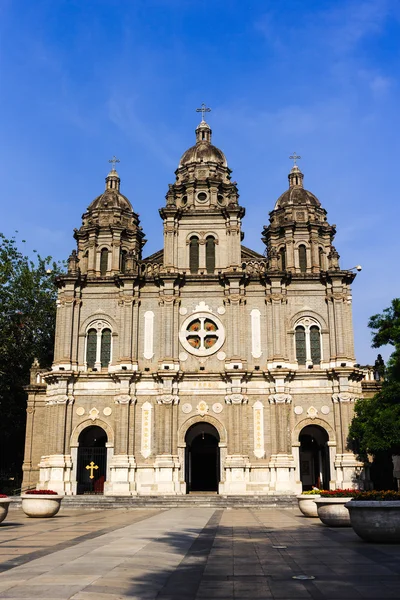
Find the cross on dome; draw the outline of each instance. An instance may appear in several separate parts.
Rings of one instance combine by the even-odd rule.
[[[211,109],[207,107],[205,103],[202,103],[201,108],[197,108],[196,111],[197,112],[201,112],[202,114],[202,122],[205,122],[204,115],[207,112],[211,112]]]
[[[110,163],[112,163],[112,169],[113,171],[117,170],[115,169],[115,165],[116,163],[120,163],[120,161],[119,159],[115,157],[115,155],[114,154],[113,158],[108,161]]]
[[[298,165],[297,164],[297,160],[301,159],[301,156],[297,155],[295,151],[290,157],[289,155],[289,159],[293,160],[294,162],[294,166]]]

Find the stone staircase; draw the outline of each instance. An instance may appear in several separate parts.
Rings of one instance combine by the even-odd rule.
[[[84,508],[101,510],[105,509],[120,508],[132,509],[137,508],[146,508],[163,509],[184,507],[238,508],[266,508],[270,507],[289,508],[297,507],[297,500],[295,495],[286,494],[282,495],[267,495],[227,496],[215,494],[189,494],[181,496],[114,496],[92,495],[68,496],[64,497],[62,504],[63,509],[80,509]]]

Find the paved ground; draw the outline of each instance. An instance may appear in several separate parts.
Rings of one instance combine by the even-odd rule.
[[[62,511],[53,519],[28,519],[19,511],[12,511],[0,527],[0,598],[54,600],[59,599],[92,600],[158,599],[163,600],[226,599],[335,600],[400,598],[400,545],[376,545],[364,543],[348,528],[335,529],[325,527],[316,519],[304,519],[297,510],[262,509],[215,510],[211,508],[180,508],[161,511],[154,510]],[[292,580],[294,575],[312,575],[316,578],[310,581]]]

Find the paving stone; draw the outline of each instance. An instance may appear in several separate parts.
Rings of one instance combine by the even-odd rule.
[[[297,509],[246,509],[228,510],[208,508],[178,508],[165,511],[129,511],[118,509],[86,514],[64,510],[63,519],[30,521],[14,510],[12,528],[0,528],[0,598],[24,598],[90,600],[156,599],[161,600],[255,599],[298,600],[342,600],[400,598],[400,545],[385,546],[364,543],[349,529],[328,529],[312,520],[299,517]],[[312,581],[298,581],[291,579],[294,574],[310,574],[317,578]],[[289,546],[281,550],[272,548],[272,544]]]

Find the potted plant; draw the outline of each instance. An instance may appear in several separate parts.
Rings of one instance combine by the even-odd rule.
[[[10,498],[6,495],[4,494],[0,494],[0,523],[6,518],[8,511],[10,502]]]
[[[52,490],[40,490],[32,489],[21,495],[22,501],[22,509],[28,517],[41,518],[52,517],[58,513],[63,496]]]
[[[297,496],[299,509],[305,517],[318,517],[317,506],[315,500],[320,497],[321,490],[317,489],[311,489],[313,490],[304,491],[299,495]]]
[[[369,542],[388,543],[400,543],[400,492],[390,491],[374,491],[361,492],[345,505],[349,511],[351,524],[356,534],[364,540]]]
[[[347,502],[348,502],[359,493],[358,490],[352,489],[339,489],[335,490],[321,490],[320,497],[315,500],[318,516],[325,525],[334,527],[341,526],[351,526],[350,521],[350,516],[348,510],[345,506]]]

